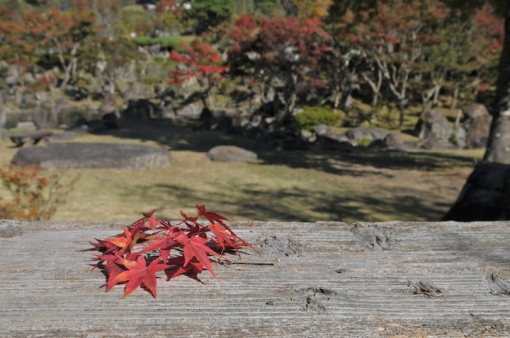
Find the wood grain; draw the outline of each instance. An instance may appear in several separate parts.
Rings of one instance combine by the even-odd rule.
[[[352,337],[409,336],[423,337],[444,335],[457,337],[510,336],[510,222],[458,223],[412,223],[408,222],[351,224],[337,222],[301,223],[232,222],[232,226],[240,236],[253,243],[262,253],[263,257],[248,253],[231,259],[233,264],[215,266],[216,279],[205,273],[201,277],[203,284],[183,276],[166,283],[163,278],[158,280],[158,298],[154,299],[146,292],[139,290],[125,300],[119,300],[124,288],[117,286],[107,294],[99,286],[106,280],[98,270],[90,272],[89,259],[92,253],[76,251],[89,248],[87,241],[116,234],[123,224],[101,224],[0,221],[0,337],[52,336],[73,337],[178,336],[222,336],[231,337],[254,336]],[[2,237],[4,227],[11,235]]]

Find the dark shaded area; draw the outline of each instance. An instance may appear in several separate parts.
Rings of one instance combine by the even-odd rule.
[[[482,162],[477,165],[464,186],[456,202],[448,212],[442,219],[444,221],[448,220],[461,221],[489,221],[506,220],[510,219],[510,165],[498,163]]]
[[[238,219],[255,219],[262,221],[268,220],[313,222],[317,220],[309,215],[310,211],[320,213],[324,219],[339,220],[373,221],[371,214],[398,214],[404,219],[439,219],[444,212],[444,203],[434,203],[430,206],[420,197],[420,193],[411,188],[389,198],[384,199],[356,193],[356,191],[344,191],[340,190],[336,193],[329,193],[319,190],[310,190],[297,187],[284,189],[277,187],[267,190],[260,190],[256,184],[236,186],[236,193],[247,197],[233,200],[229,189],[219,189],[213,193],[215,204],[208,204],[209,208],[213,209],[220,214],[235,214]],[[148,200],[153,200],[162,195],[180,195],[179,202],[183,205],[201,204],[204,199],[204,191],[200,189],[190,189],[183,181],[182,185],[163,184],[153,185],[148,189],[139,186],[125,187],[125,195],[129,196],[143,188]],[[289,201],[308,206],[306,209],[293,209]],[[161,212],[170,207],[163,204],[155,207]],[[179,194],[186,190],[186,194]],[[265,215],[261,220],[260,215]]]
[[[335,168],[334,161],[340,161],[383,169],[417,169],[430,170],[454,167],[472,167],[476,160],[471,158],[446,154],[423,152],[405,152],[357,147],[350,151],[335,151],[322,149],[318,147],[310,146],[307,150],[257,151],[257,155],[263,165],[284,165],[294,168],[310,168],[334,174],[361,176],[363,172],[356,170],[350,170]],[[138,139],[142,141],[154,141],[171,150],[186,150],[206,153],[212,148],[219,145],[233,145],[249,150],[254,149],[256,140],[214,131],[205,131],[197,134],[191,131],[195,123],[184,121],[154,120],[141,123],[132,123],[120,120],[120,129],[108,131],[103,133],[121,138]]]

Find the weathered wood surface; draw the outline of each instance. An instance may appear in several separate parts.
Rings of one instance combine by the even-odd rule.
[[[241,261],[234,257],[232,261],[239,264],[215,266],[216,279],[204,272],[201,284],[182,275],[169,283],[159,278],[157,300],[141,289],[122,301],[123,288],[119,285],[107,294],[100,287],[105,277],[98,271],[91,272],[87,261],[92,252],[76,252],[89,247],[87,241],[118,233],[121,224],[29,223],[0,221],[0,336],[60,336],[64,337],[171,336],[305,336],[309,337],[350,336],[374,337],[399,335],[424,337],[444,335],[457,337],[510,336],[510,301],[508,283],[510,279],[510,222],[460,223],[378,223],[350,225],[343,223],[286,223],[232,222],[238,234],[255,244],[264,256],[244,255]]]

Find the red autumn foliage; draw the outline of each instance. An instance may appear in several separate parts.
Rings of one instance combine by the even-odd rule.
[[[186,69],[184,70],[178,68],[174,69],[170,72],[170,78],[169,82],[172,84],[177,85],[190,78],[196,77],[199,83],[204,87],[212,87],[213,81],[221,79],[221,75],[228,70],[228,67],[222,65],[222,64],[219,52],[208,43],[198,40],[194,40],[184,52],[180,53],[174,50],[171,51],[170,57],[175,61],[181,64]]]
[[[156,10],[158,14],[162,14],[162,13],[170,11],[174,13],[176,13],[177,12],[179,7],[177,5],[176,1],[170,0],[166,0],[161,2],[156,6]]]
[[[0,9],[0,39],[10,48],[0,48],[0,58],[12,62],[24,62],[28,64],[36,63],[37,55],[51,51],[58,55],[61,67],[66,76],[61,85],[65,87],[69,79],[72,61],[76,56],[77,51],[87,38],[95,30],[95,18],[92,12],[82,10],[82,6],[78,7],[67,12],[62,12],[54,8],[45,13],[37,13],[24,10],[17,15],[7,15],[12,12],[8,9]]]
[[[206,210],[205,206],[197,206],[198,212],[197,216],[189,217],[181,212],[184,220],[176,224],[160,220],[153,216],[154,210],[143,214],[143,218],[136,221],[117,235],[103,240],[96,239],[97,242],[90,242],[92,249],[100,252],[93,261],[97,261],[93,268],[99,268],[107,275],[106,293],[118,284],[126,284],[123,298],[128,296],[139,287],[143,287],[156,298],[156,273],[164,271],[167,276],[167,281],[183,274],[195,279],[205,268],[215,277],[212,265],[222,260],[228,260],[222,255],[226,252],[237,253],[241,247],[249,247],[258,253],[250,244],[239,237],[224,223],[227,219],[220,215]],[[210,224],[199,222],[200,217],[205,218]]]
[[[39,220],[48,220],[56,212],[58,205],[66,203],[66,198],[79,178],[79,175],[72,177],[65,177],[61,174],[55,174],[47,175],[40,171],[38,167],[34,166],[28,166],[20,168],[13,166],[6,168],[0,168],[0,180],[2,184],[10,193],[12,197],[12,202],[0,203],[0,218],[11,219],[28,220],[32,221]]]
[[[497,17],[494,13],[494,9],[489,6],[485,6],[477,10],[476,9],[475,17],[476,23],[479,28],[485,32],[487,38],[493,41],[493,43],[489,49],[492,50],[498,50],[502,49],[504,41],[505,31],[504,24],[503,20]]]
[[[258,19],[245,15],[238,19],[228,33],[231,40],[231,44],[228,50],[229,56],[229,64],[231,73],[249,78],[254,78],[266,88],[272,87],[278,91],[285,108],[276,117],[276,124],[284,121],[286,117],[290,116],[295,106],[297,99],[297,93],[310,85],[310,80],[321,78],[319,63],[324,51],[328,49],[324,42],[331,38],[325,30],[320,19],[290,17],[286,18],[276,17]]]

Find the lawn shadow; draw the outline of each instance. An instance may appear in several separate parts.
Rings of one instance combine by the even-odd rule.
[[[374,194],[367,195],[356,191],[328,191],[304,189],[298,186],[291,188],[261,188],[254,184],[248,184],[237,186],[234,198],[230,190],[217,189],[214,194],[206,193],[202,190],[191,188],[184,185],[174,184],[157,184],[148,189],[140,186],[126,187],[126,197],[142,189],[147,194],[151,194],[148,199],[163,195],[179,195],[179,202],[180,206],[172,206],[172,208],[178,207],[185,208],[195,204],[205,204],[211,210],[223,215],[235,215],[235,220],[286,221],[314,222],[318,220],[325,221],[361,221],[424,220],[439,220],[443,215],[448,207],[445,203],[430,201],[434,198],[423,199],[422,192],[409,188],[397,195],[387,198],[382,197],[380,188],[374,185]],[[160,214],[164,214],[167,205],[160,205],[158,209]],[[186,190],[186,194],[179,194]]]
[[[290,150],[257,152],[260,165],[284,165],[293,168],[310,168],[333,174],[360,176],[360,170],[352,170],[345,168],[345,164],[355,164],[382,169],[418,169],[425,170],[444,169],[452,167],[473,167],[476,161],[471,157],[423,151],[419,152],[405,152],[374,150],[361,147],[354,148],[353,152],[345,152],[330,150],[325,150],[313,147],[307,150]],[[183,151],[206,152],[216,145],[234,145],[249,150],[253,150],[256,140],[234,135],[229,135],[224,132],[214,131],[192,132],[192,126],[198,122],[188,121],[153,120],[141,123],[133,123],[123,122],[120,129],[107,132],[106,134],[119,138],[138,139],[142,141],[153,141],[170,150]],[[338,167],[338,162],[343,162],[342,168]]]

